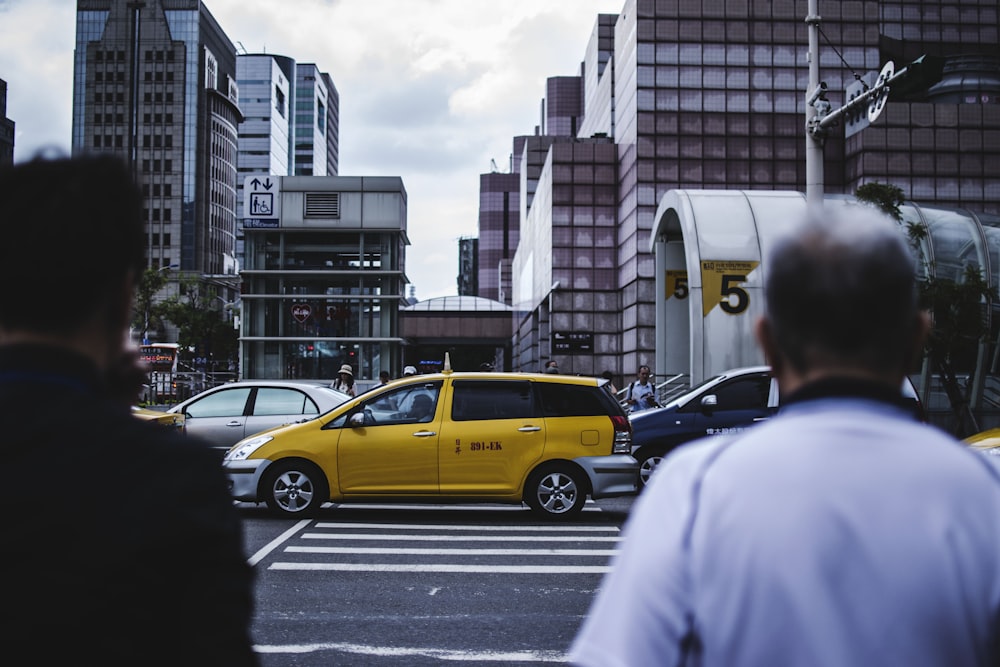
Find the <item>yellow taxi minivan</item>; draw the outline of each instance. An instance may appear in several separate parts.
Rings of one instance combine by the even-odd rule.
[[[622,408],[598,378],[542,374],[448,371],[442,373],[407,377],[365,393],[309,421],[271,429],[242,440],[227,452],[223,464],[235,500],[263,503],[279,515],[310,516],[325,502],[486,502],[524,504],[546,518],[568,518],[580,512],[585,501],[637,493],[638,464],[631,454],[631,426]]]

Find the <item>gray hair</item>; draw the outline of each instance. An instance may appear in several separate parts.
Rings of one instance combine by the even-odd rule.
[[[766,316],[778,349],[798,372],[821,366],[844,365],[885,372],[904,370],[912,352],[913,331],[918,317],[915,264],[912,251],[899,224],[867,207],[847,206],[812,215],[777,241],[770,252],[765,281]]]

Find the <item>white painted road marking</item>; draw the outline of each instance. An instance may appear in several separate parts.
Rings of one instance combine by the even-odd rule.
[[[262,654],[300,654],[327,651],[336,651],[361,655],[395,657],[417,656],[434,658],[441,661],[506,663],[511,662],[565,662],[566,656],[560,651],[528,650],[516,651],[473,651],[410,647],[383,647],[344,643],[323,643],[321,644],[307,644],[274,646],[262,645],[254,646],[255,651]]]
[[[253,567],[269,554],[309,524],[311,520],[301,520],[264,547],[256,552],[249,560],[249,564]]]
[[[301,536],[305,539],[341,540],[380,540],[403,541],[436,541],[485,542],[498,541],[502,542],[523,541],[537,542],[544,541],[564,542],[568,541],[577,542],[618,542],[622,538],[618,536],[578,536],[568,537],[563,535],[555,536],[529,535],[520,536],[504,535],[415,535],[352,533],[334,533],[330,534],[316,533],[306,533]]]
[[[372,548],[350,547],[307,547],[289,546],[283,551],[297,553],[351,554],[412,555],[450,555],[473,556],[612,556],[619,551],[615,549],[604,550],[600,549],[589,550],[585,549],[445,549],[423,548]]]
[[[269,566],[268,570],[297,571],[344,571],[359,572],[456,573],[481,575],[486,573],[505,574],[603,574],[610,571],[610,566],[560,566],[528,565],[481,565],[459,564],[380,564],[320,563],[294,563],[276,562]]]

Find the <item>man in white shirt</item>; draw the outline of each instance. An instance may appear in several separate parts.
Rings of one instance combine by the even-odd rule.
[[[585,667],[662,665],[843,667],[847,665],[972,666],[1000,664],[1000,474],[990,461],[936,428],[919,422],[900,397],[899,386],[920,350],[929,325],[928,314],[918,309],[912,254],[898,225],[869,210],[854,208],[806,223],[774,245],[765,268],[766,311],[754,330],[785,397],[778,416],[737,436],[702,440],[680,447],[666,458],[631,512],[623,545],[570,652],[571,663]]]
[[[627,388],[625,401],[629,408],[629,412],[633,413],[648,409],[655,407],[660,407],[656,399],[656,392],[655,387],[650,381],[651,371],[648,365],[641,365],[638,370],[637,377],[638,379],[629,384]]]

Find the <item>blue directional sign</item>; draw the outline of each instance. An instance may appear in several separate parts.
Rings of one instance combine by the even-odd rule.
[[[280,224],[280,177],[264,174],[258,174],[245,177],[243,192],[244,196],[244,211],[243,228],[278,228]]]

